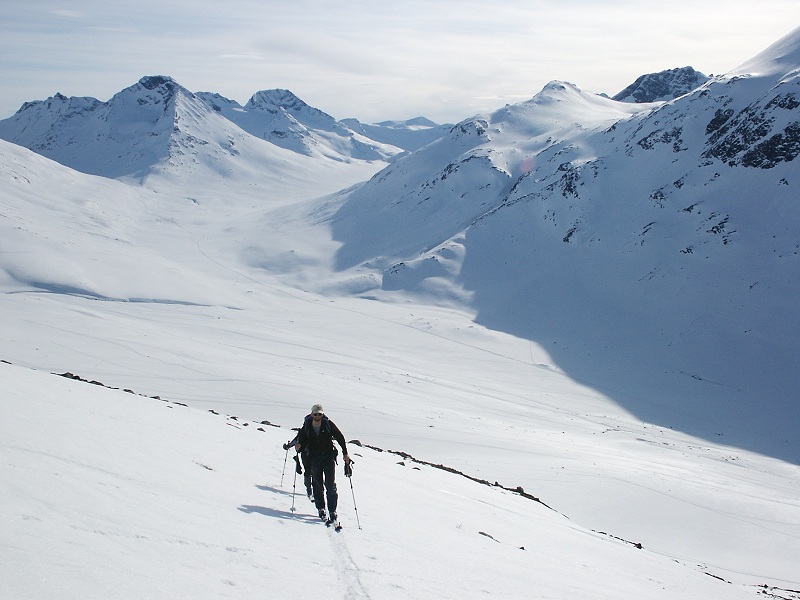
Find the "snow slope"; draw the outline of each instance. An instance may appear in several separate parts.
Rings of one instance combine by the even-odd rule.
[[[343,245],[337,252],[337,268],[382,270],[381,291],[469,302],[481,325],[540,343],[572,377],[607,395],[644,420],[712,439],[721,436],[729,443],[797,462],[800,450],[795,424],[799,422],[800,330],[796,300],[800,294],[797,186],[800,79],[800,33],[795,32],[738,70],[712,80],[691,93],[667,103],[631,104],[616,102],[561,82],[552,82],[533,99],[457,125],[450,135],[394,163],[350,194],[331,222],[335,236]]]
[[[316,400],[322,402],[351,439],[439,463],[512,489],[523,488],[566,517],[567,527],[643,544],[648,551],[733,582],[715,591],[765,584],[795,590],[800,518],[797,466],[639,421],[605,396],[568,378],[545,349],[528,341],[479,327],[465,309],[412,302],[373,302],[351,297],[353,291],[377,285],[366,273],[333,273],[327,257],[336,246],[325,227],[342,200],[337,195],[312,202],[274,198],[254,210],[241,186],[230,185],[231,197],[198,203],[74,172],[20,148],[4,145],[2,190],[2,356],[21,367],[78,375],[113,386],[245,419],[292,427]],[[424,586],[415,597],[448,597],[448,589],[470,594],[449,578],[465,560],[483,556],[483,545],[461,557],[459,532],[482,506],[491,512],[474,525],[500,542],[476,534],[491,547],[546,549],[548,569],[537,581],[547,589],[562,589],[565,579],[549,543],[555,532],[536,529],[522,540],[515,532],[530,518],[531,503],[507,513],[483,497],[483,485],[431,498],[426,490],[437,482],[385,484],[371,472],[360,485],[365,519],[378,518],[374,539],[390,548],[386,568],[376,568],[367,545],[358,566],[377,580]],[[8,524],[6,556],[35,556],[49,543],[45,564],[59,572],[66,552],[77,543],[92,557],[117,556],[120,547],[97,542],[147,535],[120,523],[112,497],[111,515],[85,540],[43,530],[23,536],[25,512]],[[35,393],[21,383],[31,372],[11,369],[19,376],[3,376],[4,427],[23,439],[59,441],[25,411],[36,410]],[[203,489],[275,487],[283,436],[256,451],[226,441],[236,463],[273,469],[272,480],[255,475]],[[509,597],[519,597],[532,566],[502,553],[502,566],[470,570],[481,577],[469,590],[510,586]],[[14,507],[46,502],[32,484],[15,483],[25,472],[39,478],[41,452],[24,469],[14,462]],[[192,508],[193,518],[159,543],[212,548],[208,538],[185,537],[201,522],[215,521],[199,508]],[[573,571],[567,585],[598,594],[616,594],[614,585],[597,592],[597,581],[609,576],[605,566]],[[243,494],[222,510],[245,506],[260,516],[286,516],[287,496],[272,503]],[[14,587],[36,581],[41,561],[16,559],[8,563]],[[418,583],[407,582],[408,569],[430,561],[430,547],[446,561]],[[131,589],[149,567],[150,548],[133,543],[122,556],[146,564],[131,576]],[[174,510],[202,494],[174,492],[160,521],[175,522]],[[83,596],[101,593],[109,583],[99,574],[73,586]],[[109,435],[139,449],[149,447],[151,431]],[[456,531],[427,536],[432,506]],[[102,438],[85,451],[97,459],[123,456]],[[80,488],[98,505],[109,482],[93,480]],[[425,524],[416,541],[393,542],[394,535],[416,534],[406,522],[412,517]],[[272,576],[296,585],[295,568],[286,559]],[[92,514],[80,503],[70,511],[81,529]],[[570,560],[594,566],[596,550],[587,548]],[[183,561],[190,580],[208,556]],[[4,466],[21,445],[3,441]],[[456,501],[465,503],[455,522],[445,517]],[[137,409],[122,403],[119,426]],[[663,578],[668,591],[684,576],[676,573]],[[399,489],[410,496],[397,520]],[[96,389],[83,383],[73,395],[81,398]],[[153,514],[152,488],[145,489],[151,496],[141,513]],[[207,448],[192,457],[210,465]],[[168,479],[182,482],[187,475],[177,470]],[[225,547],[250,548],[254,545],[226,542]],[[662,581],[658,566],[647,578]],[[45,390],[42,398],[52,402],[57,394]],[[191,462],[190,474],[206,470]],[[372,597],[393,597],[386,589]],[[207,435],[192,443],[205,447]],[[151,460],[163,463],[166,451]],[[57,415],[48,405],[41,413]],[[93,439],[86,431],[76,439]]]
[[[0,396],[5,417],[0,424],[3,481],[0,592],[3,598],[248,598],[279,597],[308,598],[554,598],[754,598],[763,594],[795,599],[799,594],[758,584],[724,581],[715,567],[660,554],[606,534],[585,529],[563,515],[521,495],[350,442],[355,463],[352,481],[339,474],[340,514],[346,529],[338,533],[326,528],[302,493],[296,496],[292,460],[285,470],[281,444],[293,435],[291,431],[193,409],[177,404],[0,363]]]

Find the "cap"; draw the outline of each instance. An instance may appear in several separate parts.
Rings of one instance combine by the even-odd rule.
[[[311,410],[311,414],[319,413],[323,413],[324,415],[324,410],[322,405],[320,404],[316,404],[312,406]]]

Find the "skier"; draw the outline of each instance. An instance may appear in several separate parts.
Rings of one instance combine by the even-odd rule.
[[[299,474],[303,474],[304,484],[306,489],[306,493],[309,499],[314,502],[312,486],[312,477],[309,458],[307,452],[295,454],[294,459],[296,463],[296,472]],[[283,449],[286,450],[296,446],[299,434],[296,434],[292,440],[283,445]],[[306,421],[311,418],[310,414],[305,417]],[[301,466],[299,460],[303,461]],[[298,461],[298,455],[300,458]]]
[[[351,460],[348,454],[344,436],[337,426],[325,415],[322,405],[316,403],[298,433],[296,448],[298,452],[306,452],[311,466],[313,495],[315,504],[321,519],[338,524],[337,508],[338,502],[338,494],[335,479],[335,468],[338,452],[334,445],[334,440],[341,446],[346,467],[350,464]],[[326,497],[328,513],[326,516]]]

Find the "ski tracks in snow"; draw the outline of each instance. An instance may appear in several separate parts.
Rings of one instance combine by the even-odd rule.
[[[363,587],[360,580],[360,570],[353,560],[347,547],[345,539],[341,532],[337,532],[330,528],[329,533],[334,564],[340,583],[342,590],[342,598],[345,600],[370,600],[370,596]]]

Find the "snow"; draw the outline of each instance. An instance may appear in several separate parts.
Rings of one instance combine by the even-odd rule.
[[[797,225],[800,220],[796,194],[797,167],[788,154],[752,151],[756,147],[793,147],[800,79],[791,64],[767,76],[721,77],[669,103],[629,105],[584,92],[570,84],[553,82],[532,100],[457,125],[450,135],[396,162],[351,194],[332,220],[338,268],[381,270],[382,288],[375,298],[395,297],[399,291],[431,301],[468,305],[480,325],[541,344],[565,373],[616,402],[641,420],[796,462],[800,453],[795,423],[800,422],[798,344],[800,330]]]
[[[2,364],[2,529],[0,597],[16,598],[253,597],[257,595],[344,598],[590,597],[752,598],[759,584],[797,590],[796,564],[800,551],[800,481],[798,466],[639,421],[603,395],[570,379],[537,344],[477,326],[465,309],[404,301],[382,302],[303,290],[297,264],[315,286],[325,277],[330,290],[347,288],[323,259],[336,244],[323,234],[334,197],[311,202],[273,199],[254,211],[239,187],[241,215],[233,198],[196,204],[166,194],[82,174],[3,143],[3,357],[14,365]],[[552,509],[509,491],[351,443],[356,462],[353,493],[340,473],[340,515],[346,527],[338,536],[313,519],[314,508],[300,495],[292,514],[291,462],[281,486],[285,455],[281,447],[312,403],[321,401],[349,439],[399,452],[535,495]],[[68,371],[142,396],[51,375]],[[311,572],[330,585],[320,592],[303,587]]]
[[[339,534],[325,527],[302,492],[297,493],[291,459],[284,471],[285,452],[280,448],[293,432],[183,406],[7,364],[0,364],[4,418],[2,424],[3,529],[0,592],[4,598],[130,598],[153,597],[229,598],[272,597],[321,598],[524,598],[613,598],[754,598],[763,575],[726,572],[698,547],[696,556],[676,556],[631,544],[586,527],[553,510],[513,492],[351,443],[355,475],[348,481],[339,469],[340,517],[346,527]],[[778,525],[755,509],[747,521],[768,530]],[[645,467],[645,453],[628,454],[626,472]],[[340,423],[353,423],[357,418],[341,411]],[[694,535],[713,532],[713,520]],[[747,489],[752,471],[737,482]],[[688,465],[684,457],[674,467],[682,472]],[[719,497],[720,514],[728,502]]]
[[[777,74],[782,74],[787,68],[796,69],[800,56],[800,27],[797,27],[754,57],[730,72],[727,76],[741,76]]]
[[[576,232],[588,245],[564,244],[562,235],[525,238],[513,227],[531,217],[522,200],[498,211],[521,173],[520,196],[550,184],[548,160],[588,165],[602,148],[590,142],[620,122],[620,140],[636,128],[642,139],[678,105],[623,105],[556,81],[534,100],[458,125],[449,136],[389,165],[297,155],[239,131],[187,95],[178,100],[182,125],[169,157],[119,181],[79,173],[12,144],[0,142],[0,512],[0,598],[417,598],[755,598],[800,598],[800,478],[791,405],[771,393],[790,383],[794,322],[773,323],[795,288],[784,267],[796,256],[789,245],[777,260],[770,245],[748,269],[762,269],[774,294],[761,293],[760,323],[718,304],[721,321],[761,328],[757,363],[702,363],[708,334],[694,331],[685,374],[659,370],[658,333],[674,323],[680,307],[658,301],[670,288],[657,279],[643,296],[631,295],[623,310],[648,316],[647,338],[608,301],[613,290],[634,291],[624,267],[611,282],[590,275],[606,256],[587,261],[571,280],[563,256],[587,255],[594,231]],[[320,402],[346,435],[355,464],[352,481],[338,471],[342,533],[326,529],[301,491],[282,445],[315,402]],[[694,170],[682,183],[712,205],[731,193],[797,172],[794,162],[715,183],[726,193],[701,192],[709,182]],[[609,246],[631,250],[625,225],[574,201],[557,218],[583,207]],[[796,223],[790,190],[777,187],[768,211],[746,210],[740,222],[764,229],[777,213]],[[716,370],[732,376],[742,366],[742,389],[731,403],[710,390],[719,383],[692,377]],[[647,248],[687,243],[677,217],[663,217]],[[708,243],[709,273],[753,255],[721,255]],[[625,356],[615,345],[649,355],[618,372],[610,358]],[[666,160],[658,176],[674,182],[685,165]],[[778,248],[792,239],[789,226],[767,242]],[[560,146],[549,138],[575,130],[576,118],[583,126]],[[455,191],[466,194],[460,203],[437,205]],[[760,426],[784,421],[772,439]],[[634,224],[653,207],[626,212]],[[541,164],[528,171],[520,166],[534,155]],[[687,283],[681,292],[711,298]],[[621,191],[606,181],[596,194]],[[525,311],[539,297],[537,320]],[[86,156],[99,173],[103,157]],[[652,190],[637,179],[643,199]],[[658,145],[654,156],[674,158]]]

